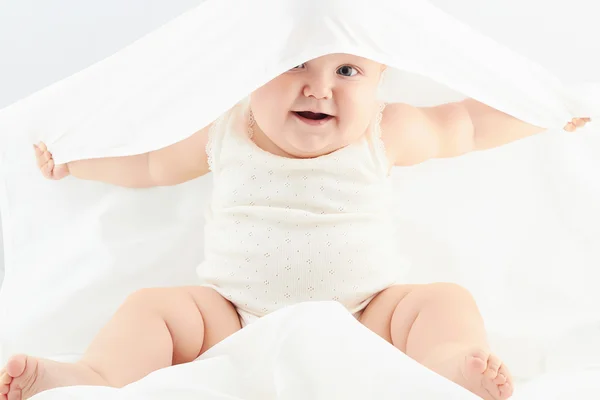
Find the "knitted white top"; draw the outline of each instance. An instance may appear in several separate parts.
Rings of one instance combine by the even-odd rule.
[[[399,281],[404,269],[398,262],[392,217],[392,189],[387,158],[379,136],[378,122],[374,123],[369,137],[330,154],[310,159],[291,159],[271,154],[258,147],[248,135],[246,113],[240,105],[218,120],[211,131],[207,152],[214,177],[214,187],[205,228],[205,260],[197,269],[202,285],[214,288],[243,312],[261,316],[285,306],[305,301],[331,300],[338,301],[353,313],[362,310],[374,295]]]

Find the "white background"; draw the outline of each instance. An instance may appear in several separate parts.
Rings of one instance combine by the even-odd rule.
[[[188,9],[200,3],[202,0],[105,0],[101,1],[61,0],[0,0],[0,109],[20,99],[78,71],[96,62],[117,51],[122,47]],[[0,284],[3,276],[2,257],[3,251],[0,245]],[[0,244],[2,236],[0,229]]]

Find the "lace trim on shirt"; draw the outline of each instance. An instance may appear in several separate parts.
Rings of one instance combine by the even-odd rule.
[[[388,176],[391,171],[390,168],[390,161],[388,157],[384,141],[383,142],[381,124],[383,117],[383,113],[387,104],[385,103],[381,103],[377,114],[374,123],[372,131],[372,139],[375,150],[378,154],[378,157],[382,164],[382,167],[385,171]]]
[[[229,112],[226,112],[214,121],[210,127],[208,133],[208,138],[207,143],[205,149],[206,149],[207,161],[210,171],[215,172],[215,162],[214,158],[215,156],[217,135],[221,134],[222,135],[224,127],[224,121]]]

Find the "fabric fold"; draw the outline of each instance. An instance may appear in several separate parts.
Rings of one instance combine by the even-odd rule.
[[[15,135],[27,135],[32,142],[45,141],[53,152],[56,162],[61,163],[78,159],[130,155],[158,149],[182,140],[209,124],[259,86],[296,65],[313,58],[332,53],[350,53],[384,63],[389,67],[381,93],[383,101],[412,102],[422,90],[438,92],[440,100],[449,95],[473,98],[535,125],[551,129],[561,129],[571,118],[587,116],[600,118],[600,83],[582,84],[575,88],[566,86],[544,68],[474,30],[425,1],[405,0],[344,1],[332,0],[314,0],[299,2],[291,0],[210,0],[186,12],[105,59],[0,111],[0,140],[8,140]]]

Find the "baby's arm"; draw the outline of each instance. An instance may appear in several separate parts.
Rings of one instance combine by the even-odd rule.
[[[414,107],[407,104],[391,104],[386,107],[382,124],[384,142],[394,165],[413,165],[434,158],[456,157],[467,153],[501,146],[545,131],[545,129],[532,125],[472,99],[430,107]],[[564,129],[571,132],[591,121],[589,118],[576,118],[567,123]]]
[[[209,172],[206,150],[209,127],[205,127],[188,138],[170,146],[154,151],[138,155],[130,156],[92,159],[75,161],[60,165],[55,165],[51,154],[43,143],[35,147],[38,164],[44,176],[49,179],[61,179],[69,175],[82,179],[99,181],[119,186],[134,188],[144,188],[158,186],[170,186],[185,182],[203,175]]]

